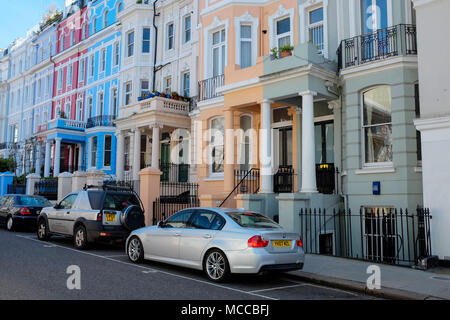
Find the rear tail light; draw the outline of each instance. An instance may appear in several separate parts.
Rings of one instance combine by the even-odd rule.
[[[97,216],[97,221],[100,222],[103,220],[102,217],[102,213],[98,213]]]
[[[303,247],[303,241],[301,235],[299,239],[299,240],[296,241],[298,247]]]
[[[31,213],[28,207],[24,207],[20,212],[21,215],[31,215]]]
[[[248,240],[248,246],[252,248],[256,248],[267,247],[269,243],[269,241],[264,241],[261,236],[257,235],[258,236],[254,236]]]

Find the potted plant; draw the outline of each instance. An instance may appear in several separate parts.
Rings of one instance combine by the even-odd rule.
[[[280,47],[278,50],[280,54],[280,58],[285,58],[283,57],[291,56],[293,51],[294,47],[289,45],[285,45],[287,46]]]
[[[278,50],[278,48],[274,47],[276,48],[272,48],[270,51],[271,53],[271,58],[273,59],[277,59],[279,55]]]

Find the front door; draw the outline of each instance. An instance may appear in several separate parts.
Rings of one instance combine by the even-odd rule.
[[[169,182],[170,172],[170,143],[162,143],[161,146],[161,168],[160,168],[162,172],[161,181]]]
[[[274,164],[276,172],[274,178],[274,193],[288,193],[293,192],[293,132],[292,127],[284,127],[280,128],[274,129],[274,137],[275,141],[274,148]]]

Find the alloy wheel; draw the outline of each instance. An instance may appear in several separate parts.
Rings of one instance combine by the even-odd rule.
[[[13,221],[12,217],[9,217],[7,221],[7,230],[12,231],[13,227]]]
[[[226,265],[225,259],[222,254],[216,251],[210,254],[207,259],[206,264],[206,270],[209,277],[214,280],[218,280],[222,278],[224,276],[225,272]]]
[[[44,239],[46,236],[46,227],[44,222],[42,222],[39,224],[38,231],[38,235],[40,239]]]
[[[140,259],[141,255],[141,245],[140,241],[136,238],[133,238],[130,242],[128,248],[128,253],[129,257],[133,262],[137,262]]]
[[[82,247],[84,243],[85,239],[84,234],[84,230],[80,228],[76,233],[75,240],[77,247]]]

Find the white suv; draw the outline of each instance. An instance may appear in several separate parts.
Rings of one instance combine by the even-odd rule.
[[[49,239],[52,234],[58,235],[73,236],[75,249],[85,249],[89,242],[93,242],[97,240],[125,240],[132,231],[145,226],[144,210],[141,202],[137,194],[129,189],[117,187],[104,186],[91,191],[87,186],[81,191],[72,193],[66,196],[63,200],[53,207],[44,208],[41,212],[38,218],[38,227],[37,234],[39,239],[44,241]]]

